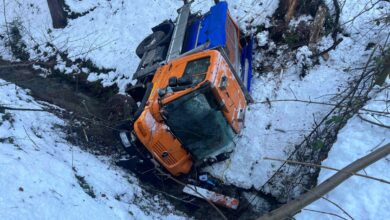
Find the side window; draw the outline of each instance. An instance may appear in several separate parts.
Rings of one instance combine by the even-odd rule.
[[[206,77],[206,75],[210,65],[210,57],[205,57],[199,59],[188,62],[184,71],[183,77],[186,77],[191,76],[194,84],[197,84],[203,81]]]

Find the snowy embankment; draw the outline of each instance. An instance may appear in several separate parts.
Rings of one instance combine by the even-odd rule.
[[[347,219],[390,219],[390,187],[388,184],[365,178],[353,176],[327,195],[323,197],[327,199],[321,199],[310,205],[305,208],[302,213],[296,216],[298,220],[325,219],[335,219],[335,214]],[[377,148],[390,143],[390,129],[382,127],[363,121],[358,116],[354,116],[340,132],[337,140],[329,154],[328,159],[322,164],[326,166],[341,169],[356,160],[368,154]],[[360,173],[390,181],[390,156],[387,157],[377,162],[360,172]],[[374,96],[364,108],[389,114],[389,106],[390,88],[388,88]],[[390,125],[390,118],[377,116],[373,117],[365,112],[361,112],[363,117],[371,121],[385,125]],[[324,181],[335,173],[333,171],[322,169],[319,178],[319,183]],[[342,210],[330,202],[336,203]],[[324,212],[332,214],[319,213],[318,211]],[[388,79],[388,86],[390,86],[390,79]]]
[[[306,45],[297,49],[296,53],[282,47],[276,48],[271,39],[267,39],[270,46],[268,50],[256,48],[256,63],[263,65],[270,65],[272,70],[268,72],[257,73],[257,77],[253,80],[252,95],[257,103],[249,106],[246,118],[246,128],[237,142],[237,147],[230,161],[222,164],[215,165],[210,171],[225,180],[225,182],[249,188],[251,187],[260,188],[279,167],[281,163],[263,160],[264,157],[283,159],[311,132],[316,121],[320,121],[330,110],[332,106],[321,105],[310,103],[295,102],[290,100],[299,100],[308,102],[331,103],[337,102],[337,95],[348,87],[348,83],[360,75],[372,51],[366,47],[371,43],[381,44],[385,41],[389,33],[388,29],[382,25],[377,26],[375,20],[390,10],[390,4],[385,2],[377,5],[367,12],[361,13],[367,8],[371,7],[370,1],[359,1],[347,0],[340,15],[340,21],[345,35],[339,34],[339,38],[343,38],[342,43],[338,45],[336,49],[329,52],[329,59],[320,58],[319,64],[309,68],[306,76],[301,80],[299,73],[302,62],[302,57],[308,58],[311,54]],[[330,36],[324,36],[317,47],[321,51],[331,46],[333,42]],[[276,58],[266,56],[268,51],[273,51],[277,54]],[[327,1],[332,14],[334,13],[332,1]],[[267,18],[259,23],[268,24]],[[292,21],[290,25],[296,23],[297,19]]]
[[[6,110],[0,113],[0,219],[137,219],[158,219],[163,218],[182,219],[172,213],[173,207],[156,195],[154,196],[147,193],[139,186],[139,181],[129,173],[109,164],[108,158],[103,157],[99,158],[83,151],[77,146],[73,145],[66,140],[68,135],[64,131],[68,125],[65,121],[46,111],[12,111]],[[45,107],[36,101],[23,90],[0,79],[0,106],[35,109],[44,109]]]
[[[390,10],[390,4],[384,1],[372,8],[370,0],[346,0],[342,7],[340,23],[344,33],[337,36],[344,39],[336,48],[329,53],[329,59],[319,58],[319,64],[313,65],[308,58],[311,54],[307,46],[303,46],[294,51],[290,50],[287,45],[277,45],[269,37],[268,31],[263,31],[257,36],[258,42],[256,49],[256,68],[265,67],[264,71],[255,73],[252,88],[252,95],[256,102],[247,108],[246,127],[241,135],[236,141],[237,147],[230,160],[225,163],[215,165],[208,170],[225,181],[225,182],[246,188],[260,188],[280,165],[278,162],[272,162],[261,159],[267,157],[281,159],[286,158],[289,152],[311,131],[316,120],[320,120],[330,110],[330,106],[305,103],[276,101],[280,100],[298,100],[334,103],[333,97],[346,88],[349,82],[358,76],[372,51],[367,45],[381,43],[386,38],[388,30],[380,29],[375,20]],[[91,59],[96,66],[115,69],[106,74],[92,72],[74,65],[68,66],[59,56],[56,68],[70,74],[82,72],[89,73],[89,80],[102,80],[102,84],[109,85],[116,83],[122,91],[127,83],[131,82],[131,78],[137,67],[139,60],[135,53],[136,45],[150,33],[150,28],[162,21],[176,16],[176,9],[181,5],[180,1],[163,0],[146,2],[141,0],[127,1],[89,0],[85,1],[65,0],[73,12],[90,12],[85,15],[69,21],[68,26],[62,30],[53,30],[46,0],[26,0],[22,1],[6,0],[6,9],[5,13],[9,23],[15,20],[21,23],[22,38],[26,44],[31,59],[42,58],[44,54],[54,54],[56,49],[46,46],[49,41],[57,50],[66,51],[71,59],[82,58]],[[275,25],[270,18],[277,8],[279,1],[271,0],[229,0],[231,14],[238,20],[240,26],[250,32],[260,26],[269,27]],[[193,6],[193,11],[201,10],[206,11],[214,3],[210,1],[196,1]],[[325,36],[319,41],[318,50],[323,50],[331,46],[333,42],[330,36]],[[3,40],[0,50],[2,58],[13,59]],[[289,26],[294,26],[301,20],[312,22],[313,18],[307,15],[292,20]],[[310,66],[305,77],[301,78],[299,73],[303,65]],[[334,14],[333,1],[326,0],[330,13]],[[367,206],[370,202],[361,198],[356,200],[362,206]],[[0,31],[5,32],[4,20],[0,20]],[[331,155],[328,161],[332,164],[336,164]],[[361,13],[366,8],[370,8],[369,12]],[[91,174],[87,169],[84,175]],[[362,188],[358,191],[370,190]],[[264,45],[269,45],[265,50]]]

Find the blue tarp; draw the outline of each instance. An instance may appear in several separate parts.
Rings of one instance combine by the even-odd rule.
[[[226,24],[228,13],[228,4],[225,2],[221,2],[216,5],[212,7],[208,13],[200,20],[194,22],[189,29],[187,34],[187,38],[186,42],[184,46],[184,52],[188,51],[197,47],[207,42],[210,42],[208,49],[226,45]],[[199,24],[201,24],[201,28],[199,33],[198,42],[195,46],[197,34],[199,28]]]

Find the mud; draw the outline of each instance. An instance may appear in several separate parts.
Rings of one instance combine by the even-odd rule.
[[[0,78],[13,83],[22,88],[30,90],[30,95],[39,100],[58,106],[65,110],[59,110],[48,105],[47,110],[68,121],[70,127],[64,128],[69,131],[69,141],[79,146],[84,147],[86,151],[99,155],[105,155],[110,157],[115,161],[120,157],[125,155],[119,143],[113,135],[113,128],[115,123],[110,122],[108,114],[109,108],[106,103],[115,91],[113,88],[99,88],[94,85],[86,85],[85,79],[77,79],[59,74],[54,74],[47,77],[40,76],[40,72],[26,66],[9,68],[2,68],[11,64],[5,61],[0,61]],[[213,219],[221,219],[220,215],[205,201],[191,197],[182,193],[183,186],[174,181],[162,176],[161,173],[152,170],[144,175],[137,175],[143,188],[151,194],[157,194],[161,195],[172,203],[176,209],[196,219],[203,219],[207,216]],[[228,209],[220,208],[224,215],[230,219],[251,219],[251,216],[258,216],[260,212],[252,212],[253,208],[249,204],[242,194],[244,190],[231,186],[220,186],[219,188],[227,195],[233,196],[240,199],[242,209],[234,211]],[[134,173],[130,163],[123,162],[116,164]],[[272,198],[260,195],[267,201],[269,199],[269,204],[275,204],[267,207],[272,207],[276,204]],[[187,182],[189,177],[182,177],[178,179],[183,182]],[[268,210],[261,210],[264,212]]]
[[[70,141],[77,142],[81,141],[88,150],[98,154],[111,155],[118,152],[118,147],[119,143],[115,141],[112,130],[113,124],[107,120],[107,106],[105,105],[107,98],[102,94],[96,95],[90,88],[77,83],[77,81],[72,81],[60,75],[52,75],[46,78],[39,76],[40,72],[36,71],[29,67],[22,66],[13,68],[0,68],[0,78],[13,83],[23,88],[31,90],[31,95],[37,99],[57,106],[67,111],[59,111],[48,107],[48,111],[51,111],[64,119],[69,121],[73,126],[69,129],[72,133],[76,132],[78,137],[77,141],[70,137]],[[10,65],[10,63],[4,61],[0,61],[0,66]]]

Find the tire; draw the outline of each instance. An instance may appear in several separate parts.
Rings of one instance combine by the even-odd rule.
[[[151,162],[152,156],[148,152],[141,144],[136,137],[132,135],[133,127],[133,121],[125,121],[115,127],[114,134],[120,141],[123,148],[130,157],[129,160],[122,161],[119,165],[132,171],[133,172],[143,176],[145,172],[149,171],[156,166]],[[124,139],[128,139],[125,141],[124,143]]]
[[[138,108],[138,107],[135,101],[131,96],[127,95],[125,95],[117,94],[110,98],[107,103],[108,114],[108,118],[111,123],[112,121],[112,124],[117,124],[122,121],[129,120],[133,119],[134,115]]]
[[[165,36],[166,34],[162,31],[157,31],[153,33],[152,33],[141,42],[136,49],[136,53],[139,58],[142,58],[146,51],[150,50],[156,47],[165,41]]]
[[[138,156],[135,154],[137,154],[131,135],[131,134],[133,130],[133,122],[129,120],[130,121],[124,121],[119,124],[115,126],[114,132],[114,136],[119,140],[124,150],[131,156]]]

